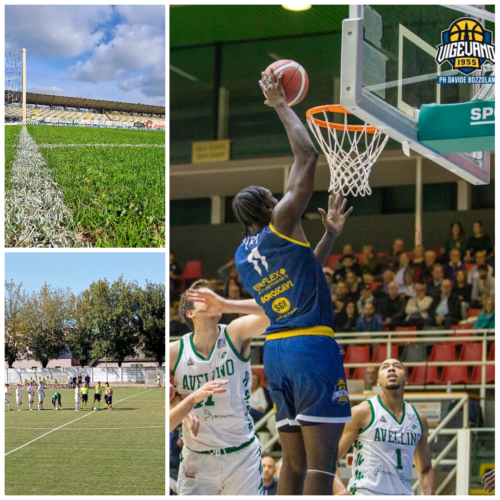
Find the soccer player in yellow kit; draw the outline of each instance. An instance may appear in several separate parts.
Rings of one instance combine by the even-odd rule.
[[[93,403],[93,407],[92,408],[96,407],[97,409],[97,406],[95,406],[96,401],[97,401],[99,406],[98,407],[100,410],[101,402],[101,395],[105,387],[101,386],[100,381],[98,381],[96,386],[95,387],[95,391]]]

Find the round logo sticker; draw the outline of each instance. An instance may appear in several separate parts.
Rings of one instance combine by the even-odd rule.
[[[279,314],[284,313],[286,313],[290,308],[290,303],[287,299],[282,297],[277,299],[272,303],[272,307],[273,311]]]

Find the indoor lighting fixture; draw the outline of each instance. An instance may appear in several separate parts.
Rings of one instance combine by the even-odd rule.
[[[294,11],[303,11],[311,9],[311,5],[309,4],[294,3],[292,4],[283,4],[282,7],[287,10]]]

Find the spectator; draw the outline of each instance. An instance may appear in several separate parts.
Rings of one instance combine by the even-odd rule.
[[[352,244],[344,244],[342,253],[344,254],[342,255],[354,255],[354,250]]]
[[[423,245],[420,244],[415,246],[413,250],[413,257],[408,266],[414,270],[415,280],[416,282],[420,281],[423,267],[425,263],[424,251],[425,252]]]
[[[259,420],[264,416],[267,409],[268,405],[264,389],[261,384],[261,378],[259,373],[253,371],[252,376],[252,380],[251,393],[249,401],[250,409],[250,414],[255,422]]]
[[[365,368],[365,391],[373,392],[377,390],[377,384],[376,384],[378,377],[378,371],[376,367],[371,366]]]
[[[363,310],[363,315],[358,318],[356,325],[356,332],[378,332],[383,331],[383,323],[382,319],[376,312],[373,303],[366,303]]]
[[[399,288],[397,282],[391,282],[388,286],[388,294],[384,297],[381,300],[379,311],[382,318],[384,327],[393,330],[402,324],[405,316],[404,312],[405,308],[405,300],[399,296]]]
[[[210,285],[209,285],[212,290],[216,293],[221,296],[223,295],[223,291],[219,280],[217,278],[213,278],[209,280]]]
[[[460,250],[456,249],[452,249],[450,252],[450,261],[445,265],[444,270],[444,275],[445,279],[449,279],[449,280],[453,281],[455,277],[455,273],[460,270],[465,270],[465,264],[461,260],[461,255]]]
[[[472,285],[472,298],[471,307],[480,307],[484,299],[495,294],[495,278],[488,276],[488,267],[485,265],[481,265],[478,268],[479,277],[474,278]]]
[[[441,295],[434,297],[433,302],[429,310],[429,318],[425,321],[425,326],[437,326],[449,330],[451,326],[459,323],[461,315],[461,305],[460,300],[457,296],[452,294],[452,282],[449,280],[443,280],[441,284]]]
[[[494,329],[495,327],[494,299],[490,296],[485,299],[483,309],[479,315],[475,323],[473,328],[476,329],[482,328],[487,329]]]
[[[436,263],[437,257],[436,259],[436,254],[433,250],[429,250],[425,252],[425,257],[423,265],[422,263],[421,273],[419,281],[423,283],[429,284],[432,280],[432,274],[433,268]]]
[[[340,313],[344,306],[348,302],[353,302],[354,298],[352,294],[349,293],[347,286],[344,282],[340,281],[342,282],[337,283],[336,290],[336,295],[331,299],[333,300],[335,313]]]
[[[178,264],[175,259],[175,253],[172,251],[170,251],[170,304],[172,305],[179,298],[179,294],[178,290],[180,285],[180,279],[182,275],[182,270]]]
[[[416,296],[415,283],[415,272],[413,268],[408,267],[405,271],[404,276],[403,275],[404,280],[403,285],[399,287],[399,294],[406,302],[410,298]]]
[[[331,295],[334,296],[336,292],[336,284],[333,280],[334,272],[331,268],[327,267],[324,267],[323,270],[326,279],[329,285]]]
[[[263,494],[266,495],[277,495],[278,482],[274,479],[274,475],[276,471],[276,463],[274,459],[270,456],[266,456],[262,458],[263,480],[263,485],[264,489]]]
[[[358,314],[362,314],[366,303],[374,303],[374,296],[373,296],[371,288],[369,284],[362,284],[360,290],[360,298],[357,303]]]
[[[81,387],[82,383],[82,377],[81,373],[79,374],[78,375],[78,383]]]
[[[383,272],[388,269],[395,272],[399,265],[400,256],[404,249],[404,243],[402,239],[395,239],[393,245],[392,250],[381,259],[380,262],[381,271]]]
[[[465,232],[461,223],[459,222],[453,222],[450,227],[449,232],[448,238],[443,249],[443,253],[449,261],[451,258],[450,254],[453,249],[459,250],[460,254],[460,259],[463,259],[465,257],[466,247]]]
[[[472,285],[467,283],[467,272],[464,270],[460,270],[455,273],[454,285],[453,288],[453,293],[459,297],[461,301],[468,304],[471,302],[472,292]]]
[[[338,316],[335,330],[338,332],[345,332],[349,333],[351,332],[355,332],[356,325],[358,318],[358,313],[355,302],[347,302]]]
[[[355,258],[353,254],[344,255],[340,261],[340,268],[335,271],[334,277],[334,281],[337,282],[341,281],[345,281],[346,276],[347,272],[351,271],[355,273],[357,276],[361,276],[361,269]]]
[[[170,323],[169,327],[170,337],[179,337],[185,334],[190,332],[190,329],[186,323],[180,321],[177,308],[170,307]]]
[[[374,247],[371,245],[364,245],[362,249],[362,255],[360,265],[361,263],[361,271],[362,275],[367,274],[373,275],[377,274],[379,266],[378,259],[377,255],[374,252]]]
[[[473,236],[470,237],[467,243],[466,250],[466,254],[465,261],[473,261],[475,258],[475,254],[479,251],[485,251],[487,255],[492,251],[492,247],[490,237],[484,233],[484,229],[482,223],[476,220],[473,225]]]
[[[386,270],[383,274],[383,284],[378,287],[377,288],[374,292],[375,299],[377,303],[388,293],[388,284],[394,281],[394,272],[390,270]]]
[[[493,245],[492,250],[492,251],[488,256],[486,260],[486,264],[489,266],[491,266],[493,270],[493,277],[495,274],[495,245]]]
[[[416,326],[418,330],[422,330],[426,321],[429,317],[428,311],[433,302],[433,298],[427,295],[426,294],[426,285],[422,283],[417,283],[415,286],[416,296],[409,299],[405,309],[406,317],[403,326]]]
[[[444,272],[442,264],[434,264],[432,272],[432,278],[431,282],[427,285],[427,293],[429,296],[436,297],[440,296],[441,292],[441,285],[444,279]]]
[[[353,271],[349,271],[347,272],[346,273],[346,277],[345,282],[348,288],[348,292],[352,295],[353,295],[355,301],[359,300],[360,292],[360,280]]]
[[[404,282],[404,273],[408,267],[410,261],[407,253],[402,253],[400,256],[398,268],[393,281],[394,281],[399,285],[397,286],[402,286]]]
[[[89,375],[87,374],[89,373],[87,373],[84,379],[85,381],[85,386],[86,388],[90,388],[90,380],[91,380]],[[57,384],[57,381],[56,382]]]
[[[486,251],[478,251],[476,254],[476,265],[471,268],[468,274],[468,283],[472,285],[474,279],[478,278],[479,274],[478,271],[478,267],[482,265],[487,265],[486,258]],[[488,265],[488,276],[493,276],[494,272],[494,268]]]

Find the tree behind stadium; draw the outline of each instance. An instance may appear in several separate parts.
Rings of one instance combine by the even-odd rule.
[[[26,355],[26,350],[23,335],[23,316],[22,312],[26,298],[26,293],[22,288],[22,283],[16,284],[12,281],[5,283],[5,356],[9,369],[13,367],[14,362],[19,361]]]
[[[147,282],[145,289],[138,289],[138,299],[139,305],[136,322],[139,335],[140,345],[142,351],[145,356],[153,359],[157,362],[158,366],[162,366],[165,360],[165,340],[166,336],[165,319],[165,285]]]

